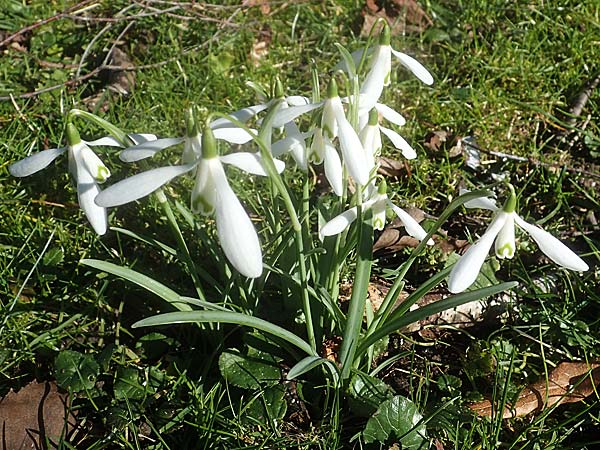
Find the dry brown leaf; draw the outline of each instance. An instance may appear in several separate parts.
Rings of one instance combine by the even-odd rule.
[[[365,37],[369,35],[371,29],[378,19],[382,18],[386,19],[390,27],[392,35],[402,35],[414,32],[419,33],[423,31],[433,24],[432,20],[429,18],[425,12],[415,0],[393,0],[389,1],[375,0],[367,0],[362,13],[364,17],[364,21],[361,31],[361,36]]]
[[[515,404],[504,407],[503,418],[509,418],[522,416],[532,413],[537,413],[559,404],[577,402],[581,401],[594,393],[600,383],[600,362],[594,362],[590,364],[583,362],[562,362],[549,374],[547,382],[543,379],[526,387],[521,393]],[[491,417],[495,412],[492,404],[488,399],[470,406],[471,410],[484,417]]]
[[[408,169],[405,162],[393,159],[385,156],[380,156],[379,162],[378,173],[384,176],[391,178],[399,178],[404,176],[408,173]]]
[[[243,0],[242,5],[244,7],[254,7],[258,6],[260,8],[262,15],[266,15],[270,14],[271,10],[270,8],[270,4],[268,0]]]
[[[57,443],[66,436],[76,427],[76,420],[69,410],[69,400],[67,395],[59,392],[55,382],[49,382],[43,383],[33,382],[16,392],[10,392],[0,400],[0,434],[2,445],[1,450],[17,450],[33,448],[47,448],[47,442],[51,441]]]
[[[272,33],[270,28],[268,25],[262,29],[257,37],[254,42],[252,48],[250,55],[250,59],[254,66],[259,66],[264,58],[268,55],[269,49],[270,44],[272,40]]]

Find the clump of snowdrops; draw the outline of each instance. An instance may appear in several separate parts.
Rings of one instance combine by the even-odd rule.
[[[515,224],[531,236],[545,254],[558,265],[574,271],[587,271],[587,264],[551,234],[523,220],[517,213],[517,197],[513,186],[505,182],[507,199],[499,208],[488,190],[465,192],[456,198],[429,229],[425,229],[402,208],[403,200],[390,198],[386,181],[376,173],[383,146],[409,160],[417,158],[417,151],[396,131],[406,123],[402,115],[381,101],[395,63],[427,85],[433,85],[433,77],[419,61],[391,48],[389,28],[384,26],[379,36],[370,38],[365,48],[352,54],[338,45],[341,61],[332,73],[324,76],[313,69],[311,96],[286,95],[279,79],[272,85],[270,95],[260,90],[261,103],[225,115],[191,106],[186,113],[185,135],[161,138],[142,129],[130,134],[97,116],[75,108],[68,113],[65,126],[66,146],[36,153],[10,166],[12,176],[31,176],[67,152],[69,170],[75,182],[80,206],[97,235],[104,235],[109,229],[107,210],[152,195],[162,208],[180,256],[195,287],[195,297],[179,295],[176,286],[168,287],[128,268],[97,260],[85,260],[81,263],[132,281],[164,299],[174,311],[139,320],[135,327],[191,322],[221,334],[228,323],[257,331],[286,350],[291,368],[286,375],[288,379],[300,378],[310,371],[320,370],[333,390],[360,396],[366,379],[375,387],[373,360],[392,332],[434,313],[513,288],[515,281],[469,291],[494,243],[497,258],[512,258],[515,252]],[[493,213],[489,227],[455,264],[431,277],[395,307],[409,270],[445,220],[459,207],[490,209]],[[366,298],[373,261],[373,230],[382,230],[390,216],[397,216],[408,234],[421,242],[396,270],[393,284],[377,311]],[[189,197],[189,209],[178,203],[177,209],[202,227],[204,239],[218,242],[222,252],[210,252],[210,258],[194,259],[164,186],[179,176],[193,178],[192,192],[179,194]],[[109,147],[120,148],[120,160],[147,169],[107,186],[111,173],[99,155]],[[264,295],[298,306],[296,315],[289,321],[259,313]],[[243,204],[228,177],[237,170],[253,185],[254,210]],[[422,308],[412,307],[423,295],[445,281],[452,296]],[[109,135],[92,141],[82,140],[75,125],[81,119],[102,127]],[[352,293],[346,313],[339,305],[340,274],[351,268]],[[320,165],[330,188],[328,195],[316,197],[312,172]],[[170,147],[178,148],[171,165],[155,168],[149,158]],[[425,439],[425,428],[413,406],[413,430],[403,438]],[[336,356],[327,358],[321,353],[325,341],[333,336],[342,338]],[[367,441],[377,438],[376,434],[364,435]]]

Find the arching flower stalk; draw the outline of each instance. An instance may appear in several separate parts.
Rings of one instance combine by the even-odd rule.
[[[495,242],[495,255],[501,259],[511,259],[514,255],[516,250],[515,237],[515,224],[531,236],[545,255],[559,266],[576,271],[586,271],[589,267],[583,260],[559,240],[546,231],[522,219],[515,211],[517,202],[513,186],[509,185],[511,194],[502,208],[498,208],[493,200],[486,198],[481,198],[465,203],[466,208],[479,208],[491,210],[495,213],[491,223],[478,241],[473,244],[454,266],[449,276],[448,285],[450,292],[457,293],[464,291],[474,283],[491,247]]]

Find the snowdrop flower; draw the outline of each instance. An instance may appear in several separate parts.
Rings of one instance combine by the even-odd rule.
[[[331,141],[336,137],[338,138],[344,163],[347,168],[349,173],[357,183],[364,186],[368,184],[371,170],[374,166],[369,164],[369,160],[366,152],[355,130],[346,118],[340,97],[338,95],[337,86],[333,78],[329,84],[327,90],[327,99],[324,101],[321,122],[321,127],[324,137]]]
[[[9,168],[10,173],[16,177],[23,177],[31,175],[45,168],[59,156],[67,152],[69,163],[69,169],[77,185],[78,201],[88,220],[97,234],[102,235],[106,233],[107,227],[107,216],[106,209],[95,204],[94,199],[100,191],[99,185],[107,180],[110,175],[110,171],[90,148],[90,145],[113,145],[111,138],[105,138],[90,142],[83,141],[74,125],[69,122],[66,127],[67,146],[38,152],[13,164]],[[143,135],[137,138],[144,139]]]
[[[391,40],[389,25],[388,27],[386,23],[379,37],[379,43],[375,46],[371,59],[371,67],[360,89],[360,101],[361,109],[367,111],[371,110],[379,100],[385,86],[389,85],[390,81],[392,55],[398,59],[400,63],[416,76],[419,80],[428,85],[433,84],[433,78],[427,69],[415,59],[408,55],[393,49],[390,44]]]
[[[417,156],[415,151],[405,139],[393,130],[379,125],[379,111],[376,107],[369,112],[369,119],[367,123],[361,130],[359,136],[369,158],[374,166],[374,158],[380,155],[382,146],[381,133],[388,137],[396,149],[401,151],[404,157],[408,159],[413,159]],[[397,114],[398,117],[391,115],[384,116],[397,125],[403,125],[405,122],[401,116],[389,108],[392,112]]]
[[[258,236],[250,219],[228,182],[220,159],[217,154],[215,138],[211,129],[207,126],[202,137],[202,144],[203,154],[196,173],[196,182],[192,192],[192,209],[205,215],[210,215],[215,213],[216,219],[217,232],[221,246],[228,260],[242,275],[252,278],[258,278],[262,273],[262,254]]]
[[[231,164],[251,174],[267,176],[259,155],[255,153],[241,152],[218,156],[216,144],[216,133],[212,129],[213,123],[206,126],[203,134],[199,134],[191,110],[187,117],[188,132],[185,138],[184,153],[198,156],[195,160],[183,165],[163,167],[147,171],[121,181],[109,187],[96,197],[96,204],[106,207],[121,205],[141,198],[156,190],[174,178],[195,169],[195,183],[191,195],[191,207],[193,211],[205,215],[216,215],[217,232],[222,247],[227,258],[236,269],[245,276],[253,278],[259,277],[262,272],[262,254],[256,232],[247,214],[228,183],[222,164]],[[276,169],[280,172],[284,170],[283,161],[275,160]]]
[[[362,210],[372,209],[373,228],[377,230],[383,230],[386,220],[386,212],[387,208],[391,208],[401,221],[409,235],[419,240],[423,240],[428,233],[405,211],[392,203],[387,196],[387,186],[385,180],[382,180],[376,190],[371,188],[372,192],[369,199],[362,204]],[[349,227],[351,223],[357,219],[358,211],[358,207],[354,207],[334,217],[321,228],[320,233],[321,237],[336,235],[342,232]],[[426,244],[433,245],[434,241],[430,238]]]
[[[324,169],[326,177],[335,194],[341,197],[343,194],[343,174],[342,163],[338,153],[331,141],[328,137],[324,136],[322,129],[320,127],[316,127],[313,133],[313,137],[308,158],[311,163],[318,165],[324,162]]]
[[[473,244],[454,266],[450,274],[448,284],[450,292],[457,293],[464,291],[475,281],[494,241],[496,257],[501,259],[513,257],[516,249],[515,240],[515,223],[532,237],[544,254],[555,263],[570,270],[579,271],[588,271],[588,265],[577,255],[559,240],[544,230],[523,220],[515,211],[516,205],[516,197],[513,186],[509,185],[511,193],[502,209],[498,208],[493,200],[486,198],[481,198],[467,202],[465,206],[469,208],[481,208],[490,210],[495,212],[493,220],[479,240]]]

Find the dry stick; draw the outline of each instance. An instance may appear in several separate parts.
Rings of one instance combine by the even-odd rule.
[[[74,86],[94,76],[103,70],[112,70],[129,71],[160,67],[166,65],[179,59],[181,55],[178,55],[159,62],[131,67],[127,67],[102,64],[86,74],[56,85],[51,86],[34,91],[18,95],[0,96],[0,101],[13,101],[16,99],[26,99],[35,97],[44,93],[50,92],[54,90],[69,86]],[[203,43],[182,51],[183,55],[196,51],[207,46],[218,38],[222,30],[218,30],[211,38]],[[222,27],[234,25],[230,21],[243,9],[237,8],[226,21],[221,21]]]
[[[593,178],[600,178],[600,173],[593,172],[577,168],[554,163],[548,163],[531,158],[523,157],[485,149],[475,144],[463,140],[462,144],[470,147],[482,153],[501,158],[522,162],[526,162],[536,166],[540,166],[546,168],[563,169],[569,172],[577,173],[586,176]]]
[[[84,0],[65,10],[50,17],[23,28],[12,34],[0,42],[0,49],[18,37],[39,27],[59,19],[64,18],[68,14],[79,9],[84,6],[95,1],[96,0]]]

